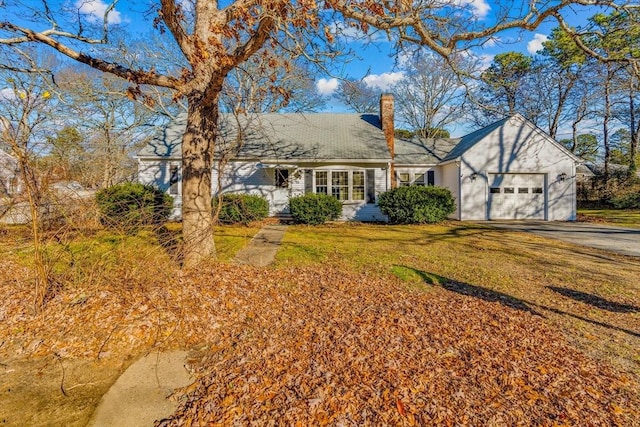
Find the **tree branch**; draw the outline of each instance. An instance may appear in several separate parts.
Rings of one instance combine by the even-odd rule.
[[[181,85],[180,81],[175,78],[158,74],[152,71],[134,70],[115,63],[108,62],[77,51],[61,43],[55,39],[43,33],[39,33],[26,28],[19,27],[10,23],[5,22],[0,24],[0,28],[11,32],[24,34],[24,40],[21,42],[32,41],[36,41],[47,45],[55,49],[59,52],[70,58],[104,72],[112,74],[138,84],[146,84],[153,85],[175,89],[180,89]]]

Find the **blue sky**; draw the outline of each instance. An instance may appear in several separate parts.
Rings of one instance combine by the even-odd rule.
[[[373,46],[367,46],[363,43],[354,40],[351,45],[360,55],[361,59],[350,62],[346,72],[350,78],[364,78],[368,84],[385,89],[392,83],[402,78],[402,69],[395,57],[390,54],[390,44],[381,37],[376,42]],[[548,20],[534,31],[514,30],[501,33],[495,38],[472,50],[470,54],[477,58],[484,66],[488,66],[496,54],[509,51],[517,51],[531,55],[535,55],[543,47],[542,43],[546,41],[552,29],[558,26],[556,20]],[[462,3],[469,3],[476,18],[482,22],[490,23],[495,20],[494,12],[498,10],[499,4],[493,1],[483,0],[453,0]],[[589,17],[596,13],[594,8],[581,7],[568,10],[565,15],[573,26],[584,25]],[[338,82],[335,78],[328,76],[319,80],[317,87],[320,93],[330,95],[337,86]],[[337,104],[332,107],[339,109]]]
[[[338,86],[340,77],[361,78],[369,85],[385,90],[393,83],[403,78],[402,61],[393,56],[390,42],[383,35],[375,37],[373,42],[365,43],[352,37],[345,39],[349,45],[359,56],[346,64],[336,64],[334,75],[319,76],[316,82],[316,90],[327,98],[325,111],[349,111],[331,96]],[[513,30],[499,34],[493,39],[485,42],[483,46],[474,48],[469,54],[477,58],[486,68],[497,53],[509,51],[518,51],[533,55],[542,48],[542,44],[550,33],[552,29],[558,25],[556,21],[549,20],[534,31]],[[116,9],[110,15],[111,23],[124,25],[129,31],[148,31],[149,16],[141,19],[140,15],[148,7],[148,3],[123,0],[118,3]],[[493,0],[449,0],[452,4],[466,6],[470,21],[476,19],[480,22],[490,24],[495,21],[501,2]],[[79,8],[80,13],[97,22],[101,19],[107,6],[106,0],[61,0]],[[577,26],[584,25],[589,17],[595,13],[596,9],[586,7],[574,8],[564,13],[570,23]],[[502,2],[515,9],[519,8],[519,3],[508,0]],[[462,130],[450,129],[454,135]]]

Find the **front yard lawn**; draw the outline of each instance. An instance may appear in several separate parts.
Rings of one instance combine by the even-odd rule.
[[[20,423],[43,425],[65,412],[65,425],[83,425],[107,384],[79,403],[75,396],[88,391],[90,375],[75,375],[71,367],[83,360],[109,361],[116,366],[153,349],[193,348],[192,365],[199,378],[182,394],[178,411],[164,425],[399,425],[640,425],[640,288],[640,260],[576,246],[522,233],[456,223],[430,226],[402,226],[343,224],[318,227],[290,226],[274,266],[261,269],[214,261],[190,273],[175,270],[165,253],[157,262],[127,264],[126,258],[119,258],[120,268],[96,272],[91,281],[63,284],[41,314],[34,315],[27,307],[32,295],[28,272],[14,252],[4,252],[0,268],[12,274],[0,278],[0,320],[0,358],[7,370],[16,366],[14,360],[46,360],[54,374],[49,391],[40,386],[40,400],[0,391],[0,400],[22,407]],[[218,228],[216,244],[226,260],[250,238],[246,229]],[[0,419],[17,420],[5,407],[0,407]]]

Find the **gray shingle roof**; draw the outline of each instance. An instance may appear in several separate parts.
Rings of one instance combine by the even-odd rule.
[[[305,162],[324,161],[369,161],[390,162],[391,158],[378,116],[374,114],[296,113],[282,114],[281,113],[242,115],[237,118],[231,115],[222,115],[219,139],[217,143],[217,156],[230,153],[230,158],[241,160],[259,160],[264,162],[299,161]],[[407,165],[432,165],[456,159],[493,132],[507,124],[508,117],[458,139],[447,138],[429,139],[414,138],[409,140],[395,138],[395,163]],[[146,146],[138,153],[138,157],[165,157],[180,158],[182,137],[186,124],[186,113],[165,128]],[[522,115],[515,116],[526,122]],[[237,141],[241,141],[241,146],[237,147]]]
[[[454,147],[460,139],[450,138],[432,138],[428,139],[414,138],[408,140],[397,138],[395,140],[395,163],[400,164],[415,165],[419,164],[424,165],[434,165],[440,163]]]
[[[373,114],[339,114],[323,113],[303,114],[299,113],[283,114],[274,113],[240,116],[238,122],[231,115],[223,115],[218,146],[218,155],[234,146],[234,141],[242,141],[242,145],[232,157],[236,159],[285,160],[311,161],[320,160],[370,160],[391,161],[390,155],[378,116]],[[182,115],[168,126],[138,153],[138,157],[180,157],[182,135],[186,126],[186,115]]]

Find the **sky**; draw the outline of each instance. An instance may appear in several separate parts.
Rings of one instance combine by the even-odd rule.
[[[354,38],[347,38],[346,41],[351,49],[357,54],[357,58],[335,67],[339,71],[334,75],[318,76],[316,83],[316,91],[326,99],[325,111],[340,112],[348,111],[347,107],[331,96],[338,87],[340,77],[361,79],[370,86],[384,90],[388,90],[392,84],[403,78],[402,60],[392,55],[392,44],[383,36],[374,36],[374,43],[364,43]],[[517,51],[532,55],[542,49],[542,44],[547,38],[553,28],[558,25],[554,20],[544,23],[534,31],[511,30],[500,34],[480,47],[474,48],[470,54],[477,58],[484,67],[488,67],[496,54],[509,51]],[[124,0],[118,3],[115,10],[110,14],[110,23],[123,25],[130,31],[143,28],[148,31],[148,17],[143,25],[138,21],[141,8],[146,7],[149,3]],[[456,4],[468,7],[469,20],[476,19],[483,23],[494,23],[501,3],[495,0],[447,0]],[[72,3],[90,20],[100,22],[107,7],[105,0],[60,0]],[[577,26],[582,25],[595,13],[593,9],[581,8],[568,11],[570,23]],[[518,3],[509,1],[513,8],[517,8]],[[457,133],[457,129],[450,129],[452,136]]]

